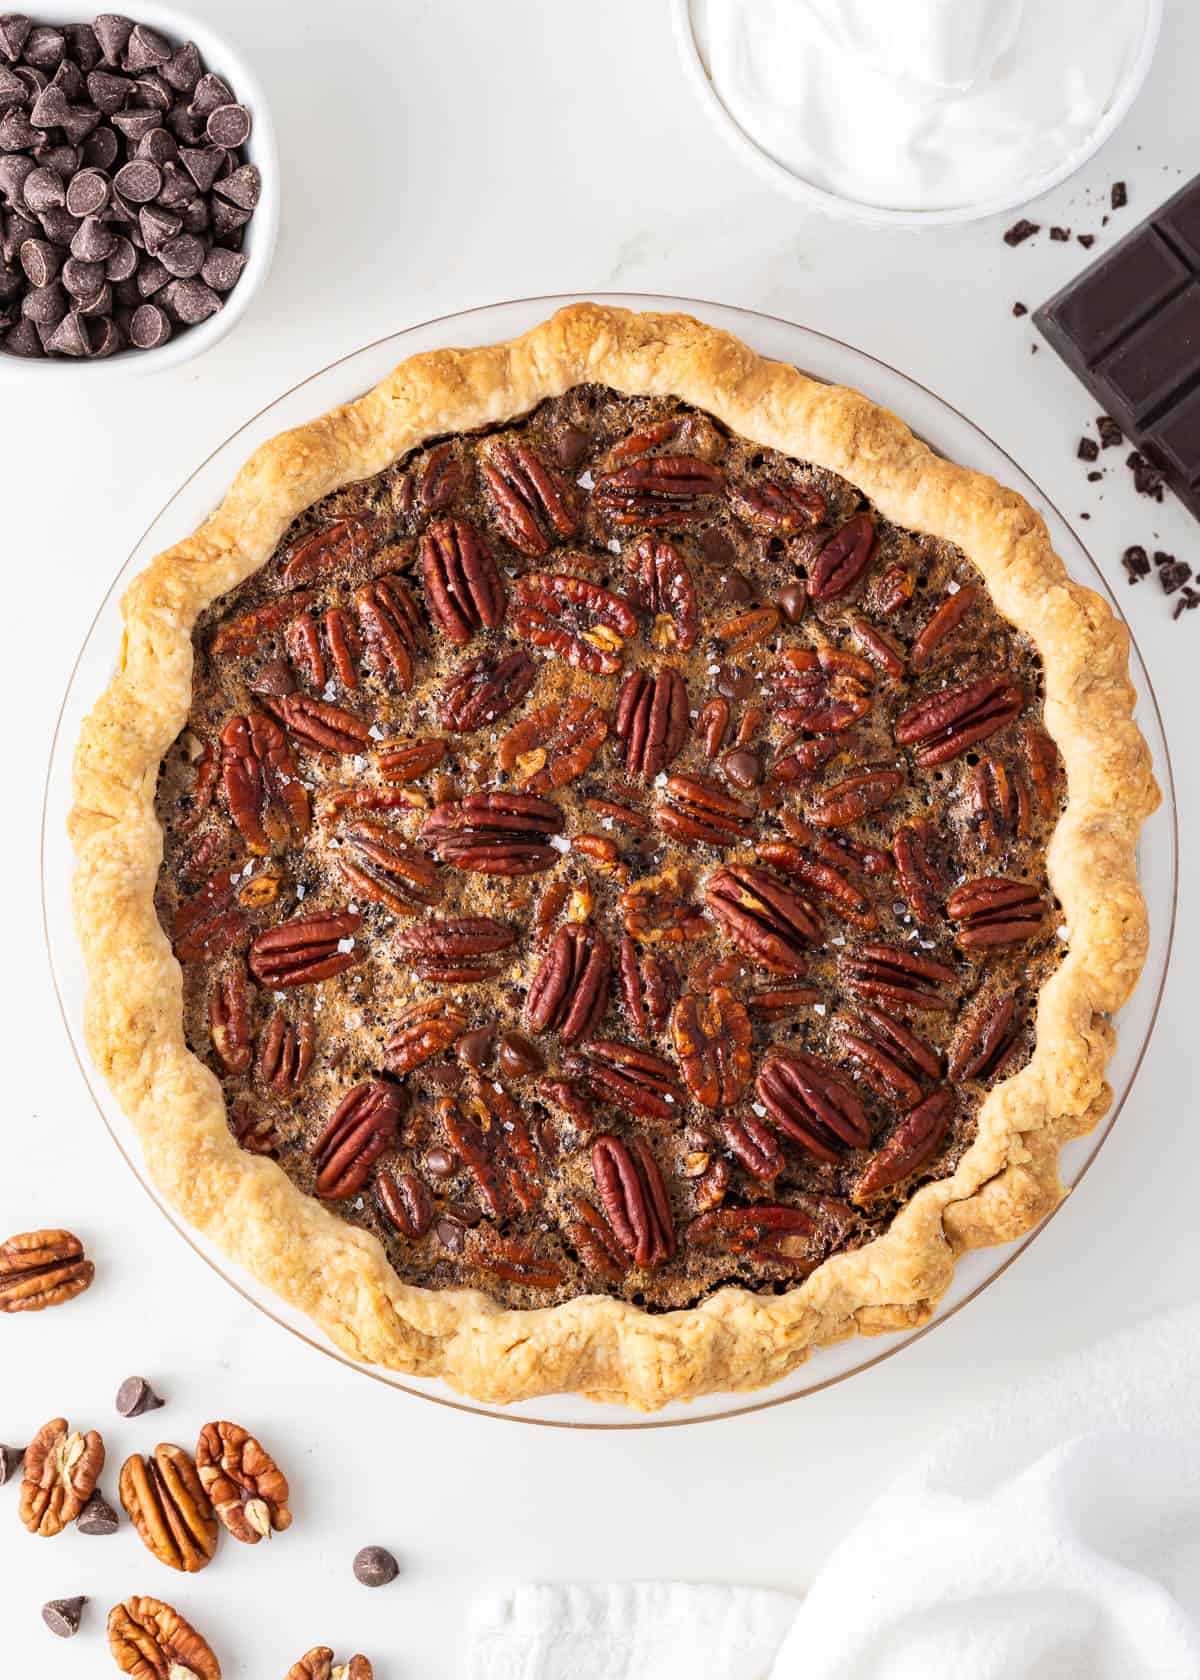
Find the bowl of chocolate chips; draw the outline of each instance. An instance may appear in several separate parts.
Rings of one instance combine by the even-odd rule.
[[[43,10],[0,13],[0,380],[64,377],[86,367],[86,378],[171,367],[202,352],[227,334],[248,307],[270,265],[278,224],[278,166],[270,115],[256,76],[240,56],[202,22],[166,6],[142,6],[136,17],[105,13],[77,23]]]

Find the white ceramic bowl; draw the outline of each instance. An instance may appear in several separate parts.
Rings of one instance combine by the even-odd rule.
[[[257,165],[263,179],[260,200],[245,230],[244,252],[249,260],[221,310],[200,324],[179,330],[164,346],[148,351],[125,349],[103,359],[23,358],[0,353],[0,389],[18,382],[69,382],[89,387],[106,380],[155,372],[179,365],[203,353],[227,335],[244,314],[266,277],[274,252],[279,220],[279,163],[273,127],[265,93],[256,74],[239,52],[200,19],[176,7],[139,1],[129,6],[126,15],[162,33],[175,44],[193,40],[207,70],[221,75],[251,112],[254,128],[244,149],[247,160]],[[25,4],[20,9],[37,23],[89,22],[93,14],[86,5],[77,6],[70,0],[51,7]]]
[[[901,210],[876,206],[828,191],[797,175],[764,150],[735,119],[715,90],[706,66],[701,10],[694,0],[671,0],[676,38],[688,77],[715,127],[766,179],[802,203],[837,217],[880,226],[918,228],[967,222],[1019,209],[1062,183],[1084,165],[1119,127],[1145,81],[1157,44],[1165,0],[1144,0],[1144,20],[1141,38],[1126,77],[1104,117],[1085,146],[1062,165],[1009,194],[953,208],[930,210]]]

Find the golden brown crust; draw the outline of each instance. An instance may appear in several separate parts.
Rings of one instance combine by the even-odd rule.
[[[924,1323],[949,1283],[958,1252],[1021,1235],[1059,1200],[1058,1148],[1095,1124],[1110,1100],[1103,1073],[1115,1039],[1108,1019],[1131,993],[1144,961],[1148,928],[1134,860],[1139,826],[1159,801],[1146,746],[1134,722],[1127,635],[1105,602],[1067,577],[1042,520],[1015,492],[936,456],[893,415],[852,390],[823,386],[693,319],[578,304],[504,345],[417,355],[357,401],[265,444],[243,467],[221,507],[191,536],[156,558],[126,593],[123,666],[85,724],[77,752],[71,832],[76,850],[75,915],[91,978],[86,1023],[91,1053],[137,1125],[154,1181],[185,1217],[276,1292],[311,1316],[348,1354],[395,1370],[440,1377],[470,1396],[499,1403],[567,1389],[646,1410],[711,1391],[748,1390],[779,1379],[819,1345]],[[191,628],[201,610],[265,563],[296,514],[344,484],[377,473],[429,437],[510,419],[586,380],[633,394],[673,395],[710,412],[739,434],[833,471],[861,488],[889,521],[957,543],[983,574],[999,610],[1036,643],[1046,674],[1045,719],[1066,764],[1070,799],[1048,849],[1048,873],[1069,928],[1068,954],[1039,997],[1035,1052],[1025,1068],[993,1089],[980,1110],[978,1136],[950,1177],[924,1186],[875,1242],[827,1260],[804,1284],[777,1298],[726,1288],[696,1308],[655,1315],[614,1299],[586,1296],[546,1310],[514,1312],[476,1292],[415,1289],[396,1278],[377,1240],[298,1191],[274,1162],[240,1151],[229,1130],[219,1083],[183,1042],[180,973],[153,907],[163,839],[153,811],[158,764],[186,721],[191,695]]]

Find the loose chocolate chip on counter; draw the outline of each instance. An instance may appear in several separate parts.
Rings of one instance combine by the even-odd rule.
[[[1099,415],[1096,420],[1097,428],[1103,448],[1119,446],[1124,442],[1124,435],[1120,426],[1115,419],[1108,415]]]
[[[91,1537],[107,1536],[116,1532],[119,1526],[119,1519],[115,1510],[98,1489],[90,1497],[76,1520],[76,1527],[79,1533]]]
[[[1014,248],[1040,231],[1040,225],[1023,218],[1007,229],[1003,236],[1005,243]]]
[[[62,1638],[71,1638],[78,1632],[81,1624],[83,1607],[89,1602],[84,1595],[66,1599],[52,1600],[43,1605],[41,1612],[43,1621],[52,1633]]]
[[[1012,304],[1012,316],[1019,318],[1028,314],[1028,308],[1023,302],[1017,301]]]
[[[353,1561],[353,1572],[357,1580],[363,1585],[374,1588],[388,1584],[396,1578],[399,1572],[399,1564],[391,1552],[381,1546],[368,1546],[359,1550]]]
[[[1127,184],[1123,181],[1117,181],[1112,184],[1110,198],[1111,208],[1115,210],[1123,208],[1128,204],[1128,197]]]
[[[1077,457],[1082,460],[1092,462],[1099,458],[1100,446],[1094,439],[1085,436],[1080,438],[1077,449]]]
[[[1095,470],[1090,472],[1086,475],[1088,482],[1097,482],[1103,479],[1104,475],[1103,470]]]
[[[777,597],[777,604],[785,619],[790,623],[799,623],[806,613],[809,599],[806,586],[802,581],[796,580],[784,586]]]
[[[139,1416],[149,1411],[161,1408],[165,1403],[144,1377],[135,1375],[127,1378],[121,1383],[116,1396],[116,1409],[121,1416],[129,1418]]]
[[[245,143],[250,136],[252,125],[250,113],[243,105],[232,103],[215,108],[208,116],[206,123],[206,134],[213,144],[229,150],[236,149]]]
[[[0,1485],[4,1484],[19,1471],[24,1461],[25,1449],[9,1445],[0,1444]]]
[[[168,341],[172,331],[170,320],[164,310],[151,303],[144,303],[133,312],[128,329],[130,343],[137,349],[152,349]]]

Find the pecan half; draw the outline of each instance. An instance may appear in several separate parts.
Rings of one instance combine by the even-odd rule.
[[[373,1164],[394,1142],[401,1114],[401,1099],[397,1087],[380,1079],[367,1079],[347,1092],[312,1145],[310,1151],[316,1167],[316,1191],[323,1200],[340,1200],[356,1194],[366,1182]]]
[[[850,620],[851,634],[862,649],[865,657],[879,670],[887,676],[898,679],[904,674],[905,662],[903,652],[892,638],[863,616],[858,615]]]
[[[772,672],[778,700],[782,703],[781,721],[792,727],[820,735],[844,731],[870,712],[876,673],[868,662],[845,650],[824,646],[817,649],[787,647],[781,655]]]
[[[251,944],[248,959],[250,970],[259,983],[270,990],[323,981],[353,965],[360,959],[354,948],[354,936],[361,925],[362,917],[355,912],[344,911],[335,913],[318,912],[297,916],[259,934]]]
[[[708,930],[704,915],[689,899],[691,883],[678,869],[670,868],[657,875],[641,877],[622,892],[618,901],[626,932],[640,944],[683,944],[704,934]]]
[[[719,1209],[702,1214],[688,1225],[685,1235],[688,1247],[713,1248],[732,1257],[747,1257],[757,1264],[779,1266],[794,1274],[812,1271],[821,1256],[816,1239],[822,1234],[820,1224],[811,1214],[798,1207],[777,1203],[756,1203],[750,1206]]]
[[[209,993],[208,1009],[211,1043],[223,1070],[230,1075],[238,1075],[247,1071],[252,1061],[252,1033],[251,1004],[244,966],[238,962],[221,972],[214,980]]]
[[[626,933],[621,940],[618,953],[618,968],[623,1006],[635,1034],[643,1038],[663,1031],[669,1018],[671,1009],[680,992],[679,976],[673,964],[668,960],[649,951],[640,951],[633,939]]]
[[[628,1144],[608,1133],[594,1140],[591,1157],[593,1175],[598,1193],[617,1243],[641,1270],[663,1264],[675,1254],[677,1245],[674,1223],[662,1173],[648,1145],[641,1137],[633,1137]]]
[[[221,732],[221,774],[231,816],[249,851],[262,856],[279,847],[287,847],[305,837],[311,821],[311,802],[283,732],[271,717],[260,711],[232,718]]]
[[[773,784],[806,786],[818,780],[826,764],[844,748],[836,735],[825,735],[809,740],[789,742],[787,751],[773,762],[770,772],[770,779]]]
[[[516,934],[511,927],[486,916],[461,915],[431,918],[397,934],[393,946],[397,956],[423,980],[440,984],[464,984],[494,979],[498,971],[491,957],[515,944]]]
[[[988,676],[942,689],[914,704],[897,718],[894,733],[898,744],[916,748],[915,759],[920,768],[931,768],[956,758],[976,743],[997,733],[1018,715],[1026,700],[1021,686],[1001,676]]]
[[[433,447],[411,467],[402,480],[398,494],[398,501],[401,511],[410,514],[416,512],[431,513],[440,511],[450,505],[463,487],[465,476],[462,464],[455,454],[453,442],[445,441]]]
[[[255,1437],[236,1423],[220,1421],[206,1424],[200,1434],[196,1451],[196,1463],[200,1480],[220,1522],[235,1539],[252,1545],[290,1527],[293,1518],[288,1507],[289,1489],[286,1477]]]
[[[235,901],[237,882],[241,875],[241,870],[224,869],[209,877],[196,893],[181,902],[176,911],[173,932],[173,952],[181,963],[195,961],[216,961],[241,940],[248,926],[247,916]]]
[[[506,598],[499,571],[474,526],[463,518],[447,518],[433,521],[421,542],[421,562],[425,592],[433,618],[448,639],[460,646],[467,644],[478,629],[497,629],[503,620]]]
[[[467,1018],[446,995],[439,995],[412,1003],[403,1010],[397,1019],[392,1037],[385,1043],[386,1064],[390,1072],[402,1076],[447,1050],[467,1028]]]
[[[614,722],[614,733],[623,744],[626,771],[631,775],[649,781],[663,771],[681,751],[686,741],[689,725],[688,698],[685,681],[679,671],[665,667],[655,671],[635,670],[627,675],[618,694]]]
[[[565,539],[574,534],[577,522],[572,499],[562,479],[545,465],[531,448],[519,440],[497,437],[488,441],[481,449],[480,464],[498,530],[515,549],[535,559],[547,554],[555,538]]]
[[[752,1028],[746,1008],[726,986],[716,985],[703,996],[688,992],[675,1006],[671,1018],[672,1043],[684,1080],[693,1099],[706,1108],[725,1108],[736,1102],[750,1077]]]
[[[981,877],[959,886],[947,899],[947,912],[959,926],[955,942],[964,950],[982,950],[1021,943],[1035,937],[1044,925],[1045,907],[1041,892],[1029,883],[1000,877]]]
[[[360,1654],[353,1656],[346,1664],[335,1663],[334,1653],[330,1647],[314,1647],[299,1660],[289,1670],[285,1680],[374,1680],[371,1662]]]
[[[82,1243],[72,1232],[59,1229],[40,1229],[32,1232],[16,1234],[0,1244],[0,1312],[39,1311],[65,1302],[84,1292],[94,1279],[94,1264],[85,1258]]]
[[[383,1213],[393,1227],[411,1241],[419,1240],[426,1235],[433,1223],[435,1212],[433,1200],[425,1184],[415,1173],[408,1171],[394,1175],[381,1168],[376,1179],[375,1190],[376,1198]]]
[[[637,619],[626,601],[599,585],[575,575],[529,572],[516,581],[512,626],[515,632],[535,646],[549,650],[572,666],[594,674],[613,674],[620,670],[623,643],[636,633]]]
[[[825,544],[810,569],[808,592],[813,601],[826,602],[842,596],[857,584],[871,564],[877,545],[877,531],[870,515],[863,513],[852,517]]]
[[[193,744],[196,755],[191,761],[194,769],[194,780],[190,791],[182,794],[178,802],[177,833],[187,834],[200,823],[210,807],[220,773],[220,762],[215,744],[209,739],[201,745],[192,735],[186,739]]]
[[[608,734],[608,722],[602,710],[582,696],[576,695],[537,707],[509,731],[500,744],[497,755],[500,768],[513,775],[522,789],[535,794],[551,793],[569,784],[587,771]]]
[[[95,1430],[84,1435],[71,1429],[64,1418],[55,1418],[40,1428],[25,1452],[19,1511],[21,1521],[30,1533],[51,1538],[76,1518],[93,1491],[103,1467],[105,1456],[103,1441]]]
[[[357,896],[383,904],[397,915],[410,916],[420,908],[435,904],[443,895],[443,882],[436,865],[423,853],[406,843],[399,833],[378,819],[365,818],[346,826],[339,834],[335,856],[338,868]]]
[[[497,1219],[508,1219],[533,1210],[541,1198],[541,1182],[536,1152],[524,1116],[516,1103],[497,1082],[472,1074],[465,1088],[438,1101],[438,1116],[451,1146],[474,1179],[488,1214]]]
[[[686,1097],[670,1063],[657,1055],[614,1040],[593,1039],[582,1054],[569,1055],[564,1063],[567,1073],[580,1077],[598,1099],[612,1101],[627,1112],[645,1118],[669,1119],[681,1116]]]
[[[429,646],[429,638],[417,604],[406,583],[397,575],[389,574],[363,585],[354,592],[354,600],[369,662],[380,680],[393,680],[402,693],[412,685],[415,659]]]
[[[316,1041],[315,1019],[310,1009],[302,1012],[298,1023],[291,1022],[282,1010],[275,1010],[260,1038],[256,1063],[256,1078],[259,1083],[275,1092],[281,1098],[292,1098],[302,1086],[312,1065]]]
[[[557,1108],[569,1121],[581,1144],[589,1142],[599,1129],[599,1119],[593,1103],[578,1083],[564,1079],[542,1078],[537,1083],[537,1095],[540,1100]]]
[[[698,598],[691,572],[678,548],[663,539],[644,535],[625,556],[627,568],[634,576],[635,599],[643,611],[653,615],[652,644],[662,651],[691,649],[696,643],[699,620]]]
[[[181,1447],[161,1443],[149,1460],[138,1454],[131,1455],[121,1468],[118,1487],[120,1500],[145,1546],[165,1565],[180,1572],[196,1573],[208,1565],[215,1553],[219,1531],[210,1500],[201,1483],[195,1464]]]
[[[820,988],[809,986],[766,987],[747,996],[747,1006],[752,1015],[759,1015],[772,1019],[796,1013],[801,1007],[821,1001]]]
[[[779,629],[782,620],[779,608],[771,603],[746,608],[720,623],[715,632],[717,639],[723,644],[725,657],[739,660],[762,643],[771,639]]]
[[[996,758],[984,757],[964,776],[963,793],[968,815],[968,825],[976,834],[983,850],[990,856],[999,856],[1013,840],[1028,838],[1032,820],[1032,799],[1030,786],[1023,776]]]
[[[972,1080],[987,1083],[994,1079],[1005,1065],[1016,1046],[1024,1023],[1013,991],[981,995],[960,1021],[949,1046],[947,1069],[950,1078],[956,1083]]]
[[[955,970],[931,959],[918,956],[908,948],[880,943],[865,944],[838,961],[838,972],[843,984],[857,996],[920,1010],[943,1012],[954,1007],[940,988],[953,984],[957,978]]]
[[[904,772],[880,766],[871,766],[852,774],[827,787],[809,801],[806,810],[808,821],[817,827],[823,828],[848,826],[884,808],[898,793],[905,780]]]
[[[447,743],[439,737],[428,737],[394,742],[376,752],[375,763],[382,779],[389,784],[406,785],[418,779],[441,763],[446,754]]]
[[[420,834],[442,862],[462,871],[510,876],[537,873],[552,867],[559,859],[559,850],[549,842],[564,828],[563,814],[555,804],[538,796],[502,789],[482,789],[467,794],[461,801],[438,804],[426,820]]]
[[[547,1255],[539,1252],[527,1243],[498,1236],[493,1230],[481,1227],[470,1234],[467,1240],[467,1248],[470,1258],[475,1264],[501,1280],[531,1288],[544,1289],[554,1288],[563,1283],[566,1273],[563,1267]]]
[[[923,926],[935,926],[942,921],[942,904],[945,888],[933,851],[934,835],[932,825],[924,819],[915,819],[898,827],[894,835],[892,848],[899,884],[915,920]]]
[[[607,1007],[610,981],[610,954],[606,939],[589,924],[567,924],[558,930],[530,986],[526,1000],[525,1017],[533,1031],[554,1031],[568,1044],[587,1037],[599,1023]]]
[[[611,1283],[620,1283],[629,1269],[629,1259],[604,1216],[585,1197],[575,1197],[570,1205],[573,1216],[564,1224],[564,1233],[576,1252],[586,1271]]]
[[[940,647],[961,624],[968,614],[982,598],[982,590],[969,584],[948,594],[930,617],[912,644],[909,659],[911,669],[915,671],[927,667]]]
[[[304,748],[312,752],[345,755],[362,753],[370,744],[369,723],[356,713],[304,694],[293,693],[279,697],[264,698],[264,703],[281,723],[288,734]]]
[[[938,1055],[925,1041],[883,1011],[862,1004],[859,1013],[835,1024],[840,1043],[859,1065],[864,1079],[881,1096],[914,1105],[920,1098],[922,1077],[938,1079],[942,1071]]]
[[[740,520],[755,532],[769,536],[788,536],[820,524],[826,516],[827,506],[824,495],[814,487],[787,482],[767,481],[752,484],[735,482],[728,485],[728,496],[731,508]]]
[[[613,463],[625,461],[647,453],[676,436],[680,429],[681,417],[673,416],[654,422],[618,440],[608,452],[607,461]]]
[[[892,1188],[928,1164],[939,1148],[949,1128],[955,1110],[955,1096],[949,1089],[942,1087],[933,1092],[901,1119],[884,1144],[869,1160],[855,1181],[851,1194],[854,1201],[859,1203]]]
[[[794,841],[779,840],[760,843],[756,848],[756,855],[766,864],[797,881],[826,900],[839,916],[869,931],[877,926],[877,917],[870,900],[849,878],[842,869],[823,859],[808,857]]]
[[[1057,811],[1059,802],[1057,787],[1059,760],[1057,747],[1045,730],[1030,721],[1022,729],[1022,742],[1028,766],[1034,803],[1038,815],[1045,821]]]
[[[497,721],[517,706],[533,685],[536,675],[535,663],[524,650],[516,650],[506,655],[480,655],[460,665],[443,683],[437,697],[437,715],[441,726],[456,733],[467,733]]]
[[[297,591],[236,615],[218,625],[210,641],[210,652],[215,657],[249,657],[261,651],[266,643],[283,629],[298,615],[306,611],[317,597],[313,591]]]
[[[804,970],[808,947],[821,939],[821,924],[810,901],[752,865],[735,865],[716,870],[704,887],[706,904],[737,949],[769,971],[788,975]]]
[[[351,516],[326,525],[291,546],[283,558],[281,575],[283,584],[290,589],[325,578],[334,570],[352,565],[366,558],[378,544],[380,532],[376,522],[365,516]]]
[[[804,1052],[772,1049],[765,1059],[755,1085],[756,1093],[777,1127],[819,1161],[835,1165],[848,1150],[865,1148],[871,1139],[866,1111],[851,1085],[827,1063]]]
[[[363,646],[359,634],[342,607],[330,606],[318,621],[311,613],[302,613],[289,624],[287,635],[288,656],[295,671],[314,688],[323,691],[333,672],[346,689],[357,689]],[[294,682],[288,687],[281,687],[273,682],[271,688],[259,692],[287,693],[295,688]]]
[[[723,1116],[717,1123],[721,1138],[727,1148],[747,1173],[760,1182],[769,1184],[777,1178],[786,1165],[785,1158],[771,1129],[756,1114],[747,1114]]]
[[[740,840],[749,828],[754,816],[753,808],[726,793],[712,778],[698,775],[674,775],[668,778],[664,791],[665,801],[654,808],[654,821],[663,832],[679,842],[697,841],[716,846],[722,846]]]
[[[680,454],[637,459],[596,480],[593,503],[616,524],[640,526],[651,529],[686,525],[709,513],[713,498],[722,492],[725,482],[722,470],[698,457]]]
[[[153,1597],[133,1596],[115,1606],[109,1614],[106,1628],[109,1648],[119,1670],[131,1680],[221,1680],[220,1664],[206,1640],[171,1606]]]

